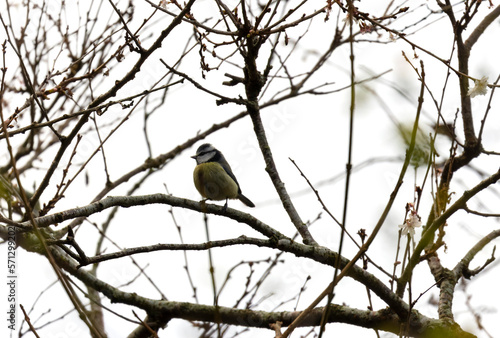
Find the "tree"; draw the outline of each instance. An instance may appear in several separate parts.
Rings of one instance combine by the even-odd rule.
[[[5,240],[12,281],[39,280],[37,267],[25,261],[42,257],[54,270],[58,287],[51,291],[44,282],[30,285],[41,298],[27,297],[26,285],[8,292],[15,296],[8,305],[20,303],[22,312],[13,320],[21,336],[50,335],[65,317],[77,316],[92,337],[118,336],[141,337],[158,336],[184,330],[183,335],[215,336],[259,335],[287,337],[296,330],[307,336],[327,336],[336,322],[407,337],[472,337],[452,307],[461,292],[467,295],[462,303],[477,322],[476,334],[490,335],[467,290],[468,280],[493,281],[490,271],[498,271],[493,243],[500,235],[498,227],[498,117],[494,115],[497,83],[479,72],[491,73],[498,64],[474,59],[473,53],[495,43],[500,7],[486,1],[380,2],[327,1],[211,2],[143,1],[115,3],[111,0],[86,3],[29,1],[20,5],[7,2],[0,16],[4,31],[1,91],[2,147],[0,236]],[[208,139],[226,153],[247,195],[258,202],[255,210],[242,209],[238,201],[230,201],[228,209],[211,201],[198,201],[191,180],[193,146]],[[63,304],[49,320],[50,303],[43,295],[50,292]],[[128,272],[116,279],[108,273],[122,267]],[[463,235],[463,230],[474,229],[480,238]],[[27,270],[19,273],[16,257]],[[487,307],[497,307],[491,296]]]

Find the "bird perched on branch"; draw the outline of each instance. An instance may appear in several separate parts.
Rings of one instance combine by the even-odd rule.
[[[196,161],[197,165],[194,170],[193,175],[194,183],[197,190],[204,198],[212,200],[226,200],[224,207],[226,210],[228,199],[238,199],[249,207],[255,207],[254,203],[242,194],[240,186],[229,165],[222,153],[211,145],[207,143],[200,146],[197,150],[196,155],[192,156]]]

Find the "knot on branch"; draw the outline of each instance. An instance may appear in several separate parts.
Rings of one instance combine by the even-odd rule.
[[[475,138],[471,139],[466,139],[464,150],[464,154],[468,159],[472,159],[478,157],[483,149],[482,145],[479,139]]]

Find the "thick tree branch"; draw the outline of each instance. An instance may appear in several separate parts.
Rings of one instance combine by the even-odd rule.
[[[239,245],[244,243],[272,248],[291,253],[297,256],[311,259],[319,263],[334,266],[338,257],[336,253],[324,247],[300,244],[285,236],[259,220],[248,214],[229,208],[225,212],[223,207],[211,204],[203,204],[193,201],[162,194],[153,195],[116,197],[108,197],[100,201],[92,203],[86,206],[72,209],[50,215],[39,217],[34,220],[39,228],[45,228],[52,224],[56,224],[71,219],[88,216],[116,206],[126,207],[141,206],[151,204],[166,204],[185,208],[201,212],[224,216],[248,225],[268,238],[267,240],[241,238]],[[351,261],[344,257],[340,257],[340,268],[345,268],[348,264],[351,268],[345,271],[345,275],[350,277],[368,287],[391,307],[397,313],[401,316],[406,316],[408,312],[408,306],[377,278],[357,265],[353,265]],[[175,246],[167,244],[149,247],[132,249],[125,251],[129,254],[149,251],[175,249]],[[26,239],[19,244],[29,250],[38,250],[34,239]],[[199,249],[206,248],[211,244],[194,245],[176,245],[178,250],[193,248]],[[20,230],[28,232],[31,228],[28,222],[20,223]],[[6,228],[0,226],[0,237],[6,237]],[[231,242],[220,242],[219,244],[229,245]]]
[[[122,291],[102,281],[83,269],[78,269],[77,265],[58,248],[52,248],[51,250],[59,265],[87,285],[102,293],[113,302],[131,305],[145,310],[156,323],[154,327],[162,327],[173,318],[178,318],[189,320],[214,322],[219,321],[231,325],[240,325],[251,327],[270,328],[270,324],[280,321],[285,325],[289,325],[302,312],[298,311],[288,312],[269,312],[244,309],[237,309],[219,306],[216,319],[214,306],[195,304],[190,303],[155,300],[132,293]],[[348,323],[364,327],[378,329],[395,333],[399,333],[401,324],[398,316],[388,309],[376,311],[360,310],[340,305],[331,305],[331,309],[327,322]],[[474,337],[463,331],[456,325],[449,325],[414,312],[410,317],[409,334],[413,336],[424,337],[435,337],[438,332],[441,337]],[[321,319],[324,308],[318,308],[313,311],[302,321],[301,326],[317,326]]]
[[[247,40],[247,53],[243,56],[245,59],[245,66],[244,70],[245,80],[245,88],[247,99],[246,106],[253,123],[255,133],[266,164],[266,169],[276,190],[284,208],[288,214],[292,222],[302,237],[305,244],[318,245],[308,230],[306,225],[301,219],[285,187],[284,183],[281,179],[272,154],[270,145],[268,143],[266,133],[260,115],[260,109],[258,101],[258,96],[266,81],[270,69],[266,69],[262,75],[258,69],[256,62],[262,41],[260,37],[250,36]]]

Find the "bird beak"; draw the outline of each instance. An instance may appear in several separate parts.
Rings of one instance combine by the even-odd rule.
[[[196,159],[197,156],[195,155],[193,156],[191,156],[191,158]]]

